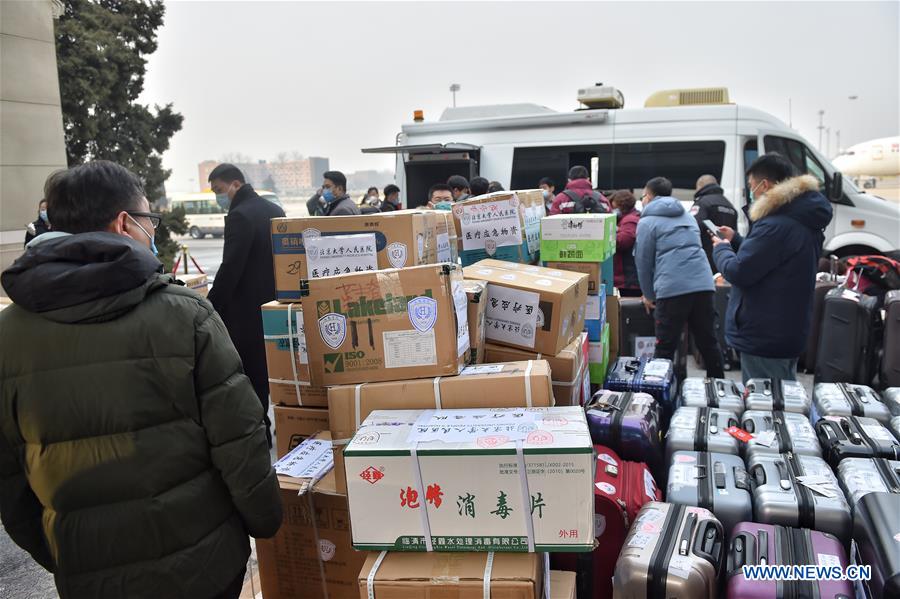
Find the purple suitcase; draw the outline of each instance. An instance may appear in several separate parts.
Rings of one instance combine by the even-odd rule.
[[[738,524],[733,530],[727,552],[727,597],[734,599],[771,599],[789,597],[832,599],[851,599],[855,596],[853,582],[836,580],[803,581],[781,580],[746,580],[742,570],[742,565],[811,565],[848,567],[849,562],[846,552],[841,542],[831,534],[805,529],[748,522]]]
[[[659,405],[653,397],[646,393],[618,392],[602,389],[595,393],[585,408],[588,427],[594,444],[611,447],[623,460],[645,462],[657,477],[664,468],[662,444],[659,425],[660,413]]]

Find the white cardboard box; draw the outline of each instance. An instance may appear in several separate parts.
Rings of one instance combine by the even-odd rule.
[[[354,547],[361,550],[427,551],[451,551],[591,551],[594,538],[593,467],[592,444],[582,408],[568,407],[447,410],[400,410],[372,412],[345,449],[344,454]],[[522,462],[528,476],[519,476]]]

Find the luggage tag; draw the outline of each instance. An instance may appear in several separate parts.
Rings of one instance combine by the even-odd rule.
[[[775,431],[769,430],[771,431],[763,431],[759,433],[752,435],[751,444],[756,444],[761,445],[767,447],[771,447],[775,440],[776,435]]]
[[[730,426],[723,430],[727,433],[741,441],[747,443],[754,439],[753,435],[745,430],[736,426]]]
[[[795,478],[801,484],[820,495],[833,499],[837,497],[837,494],[830,488],[832,483],[830,479],[824,476],[818,475],[806,475]]]

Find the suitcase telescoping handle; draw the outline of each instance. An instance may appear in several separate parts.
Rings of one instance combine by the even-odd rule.
[[[727,561],[727,571],[729,575],[740,571],[744,565],[754,564],[756,551],[756,539],[753,534],[746,532],[739,532],[732,538]]]
[[[715,518],[703,520],[699,525],[692,550],[695,555],[706,560],[715,566],[718,572],[722,557],[724,538],[724,530],[722,524]]]

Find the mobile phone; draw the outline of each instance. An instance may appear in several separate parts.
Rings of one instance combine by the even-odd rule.
[[[704,226],[708,229],[709,233],[719,238],[720,239],[724,239],[717,226],[709,219],[705,219],[703,222]]]

